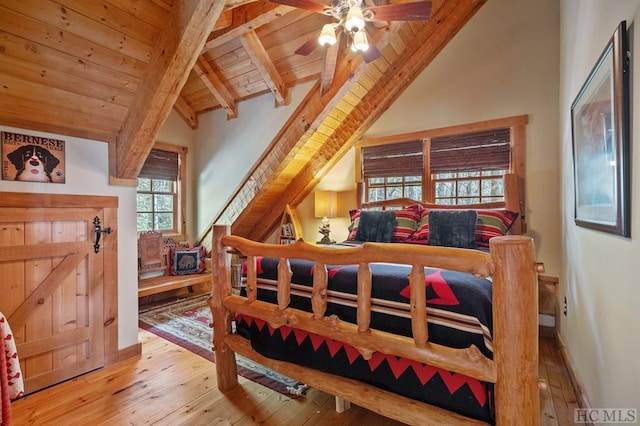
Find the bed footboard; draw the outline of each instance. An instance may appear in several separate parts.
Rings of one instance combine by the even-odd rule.
[[[263,244],[228,235],[230,227],[215,225],[213,229],[212,258],[213,286],[209,304],[213,313],[218,388],[223,391],[237,385],[235,352],[318,389],[343,398],[385,416],[410,424],[423,424],[426,418],[433,424],[474,424],[479,422],[449,411],[388,392],[361,382],[289,363],[267,358],[254,351],[247,340],[231,332],[233,314],[240,313],[265,320],[274,328],[286,325],[350,344],[366,359],[375,351],[410,359],[495,384],[496,423],[500,425],[519,424],[537,425],[539,421],[537,287],[533,242],[529,237],[509,236],[491,239],[491,254],[466,250],[369,243],[357,248],[335,249],[317,247],[301,242],[286,246]],[[483,276],[493,276],[493,332],[494,360],[487,358],[474,346],[464,349],[455,349],[430,343],[427,328],[426,294],[424,266],[457,270]],[[413,265],[410,276],[412,337],[401,336],[369,328],[371,301],[371,273],[369,264],[374,262],[390,262]],[[327,264],[358,264],[357,324],[347,323],[333,316],[326,318]],[[304,258],[316,262],[313,286],[312,313],[289,307],[291,273],[288,258]],[[278,304],[257,301],[256,256],[266,256],[281,259],[278,269]],[[229,246],[247,257],[247,297],[233,295],[231,290]]]

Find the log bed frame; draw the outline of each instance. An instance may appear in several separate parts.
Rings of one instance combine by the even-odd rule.
[[[521,235],[511,235],[490,239],[490,254],[472,250],[404,244],[366,243],[359,247],[337,249],[316,246],[300,241],[290,245],[264,244],[229,235],[230,226],[214,224],[212,235],[212,294],[208,301],[214,319],[214,343],[218,388],[224,392],[238,384],[235,355],[237,353],[313,387],[383,415],[408,424],[485,424],[456,413],[398,395],[361,382],[289,363],[264,357],[252,349],[249,341],[231,332],[234,313],[240,313],[267,321],[274,328],[286,325],[350,344],[367,359],[376,351],[403,357],[496,384],[494,399],[497,425],[539,425],[538,354],[538,292],[534,244],[531,238]],[[426,294],[424,266],[468,272],[480,276],[493,278],[493,360],[487,358],[475,347],[454,349],[429,342],[427,330]],[[405,337],[369,328],[370,319],[371,275],[369,263],[386,262],[412,265],[410,280],[412,337]],[[326,317],[327,265],[358,264],[357,324],[347,323],[334,316]],[[313,314],[289,307],[291,270],[288,260],[292,258],[306,259],[316,262],[312,296]],[[256,256],[280,258],[278,269],[278,304],[273,304],[257,300]],[[235,250],[247,258],[247,298],[234,294],[231,287],[230,250]]]

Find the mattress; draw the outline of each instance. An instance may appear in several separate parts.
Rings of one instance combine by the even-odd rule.
[[[413,361],[377,352],[366,361],[357,350],[349,345],[311,333],[283,326],[275,330],[263,321],[243,315],[236,315],[236,328],[238,333],[250,339],[253,349],[267,357],[290,362],[358,380],[392,392],[453,411],[466,416],[489,422],[493,422],[493,385],[463,375]],[[491,281],[487,279],[478,279],[467,273],[425,267],[425,278],[429,341],[454,348],[466,348],[474,344],[487,358],[492,358],[492,326]],[[373,262],[370,266],[372,274],[371,328],[411,337],[410,292],[408,278],[411,266]],[[327,315],[336,315],[343,321],[356,323],[357,265],[328,265]],[[290,259],[292,277],[290,307],[311,312],[311,295],[315,262],[298,259]],[[277,304],[277,268],[279,259],[259,257],[257,261],[258,285],[257,299]]]

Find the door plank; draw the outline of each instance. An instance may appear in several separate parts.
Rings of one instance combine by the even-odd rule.
[[[69,346],[69,341],[83,341],[88,340],[91,336],[89,327],[81,327],[71,330],[58,333],[50,337],[17,344],[17,352],[21,358],[27,358],[67,346]]]
[[[51,328],[52,322],[51,318],[52,300],[46,293],[33,301],[38,304],[29,309],[22,322],[14,322],[19,327],[24,326],[24,339],[31,340],[50,337],[52,333]],[[53,269],[53,258],[42,258],[24,260],[25,272],[25,298],[34,293],[43,282],[51,273]],[[51,243],[51,223],[47,221],[25,223],[25,244],[36,245],[40,244]],[[52,353],[45,353],[25,359],[23,373],[26,377],[30,377],[45,373],[51,369],[52,361]],[[11,324],[11,315],[8,320]]]
[[[118,235],[117,216],[118,212],[117,208],[104,208],[104,225],[112,227],[112,232],[107,239],[105,237],[101,250],[103,254],[104,288],[103,295],[103,317],[101,322],[104,326],[104,340],[105,364],[109,365],[119,360],[118,343],[118,294],[117,290],[118,274],[118,252],[117,247]],[[116,285],[106,285],[106,283],[116,283]]]
[[[87,241],[80,241],[76,242],[54,243],[46,243],[27,245],[13,245],[0,247],[0,262],[9,262],[19,260],[30,260],[49,257],[64,256],[81,253],[87,253],[90,249],[87,247],[90,246],[92,251],[93,244]]]
[[[93,220],[94,217],[100,214],[101,210],[89,208],[85,209],[73,209],[49,208],[17,208],[7,207],[0,210],[0,222],[39,222],[62,221],[83,221]]]
[[[9,323],[18,328],[25,325],[27,318],[35,311],[38,306],[43,304],[46,298],[50,295],[52,291],[60,285],[62,279],[69,275],[86,255],[86,253],[76,253],[65,257],[58,267],[52,270],[47,276],[10,316],[8,317]]]
[[[93,207],[99,209],[110,207],[114,208],[118,208],[118,197],[109,196],[79,195],[39,193],[0,192],[0,206],[4,208],[0,212],[1,213],[6,208],[13,207],[30,208],[48,208],[67,209],[68,213],[72,214],[76,209]]]
[[[79,327],[88,327],[89,323],[86,314],[86,303],[77,300],[87,295],[85,282],[87,278],[86,269],[87,271],[86,259],[83,259],[75,269],[75,273],[69,273],[52,293],[52,337],[66,331],[73,330]],[[52,222],[52,244],[60,243],[68,241],[86,240],[86,222]],[[58,369],[64,366],[69,365],[86,358],[86,345],[68,345],[52,351],[54,369]],[[60,257],[53,261],[55,267],[64,259]],[[78,233],[78,228],[84,230]],[[77,312],[78,308],[84,312]]]
[[[30,393],[48,386],[52,384],[61,382],[68,379],[98,368],[92,359],[88,359],[76,363],[74,365],[54,370],[49,370],[45,372],[29,376],[25,376],[24,382],[25,386],[25,392]]]
[[[13,223],[5,224],[4,222],[0,228],[0,277],[6,280],[6,284],[2,289],[2,309],[5,315],[8,315],[15,310],[24,299],[25,289],[25,271],[22,261],[8,261],[4,259],[2,253],[5,251],[11,252],[11,248],[6,249],[7,246],[14,247],[24,244],[24,224],[20,223]],[[17,341],[22,338],[22,330],[12,325],[12,330],[16,336]]]

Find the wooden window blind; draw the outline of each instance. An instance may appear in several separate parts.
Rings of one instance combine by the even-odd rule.
[[[379,177],[422,176],[424,165],[423,141],[420,140],[384,145],[376,145],[362,148],[362,170],[364,178]]]
[[[492,170],[509,170],[511,157],[510,128],[499,128],[490,130],[447,136],[433,137],[431,141],[430,156],[430,170],[432,174]]]
[[[156,149],[152,149],[143,166],[139,174],[139,178],[145,178],[178,182],[179,166],[179,153],[160,150]]]

